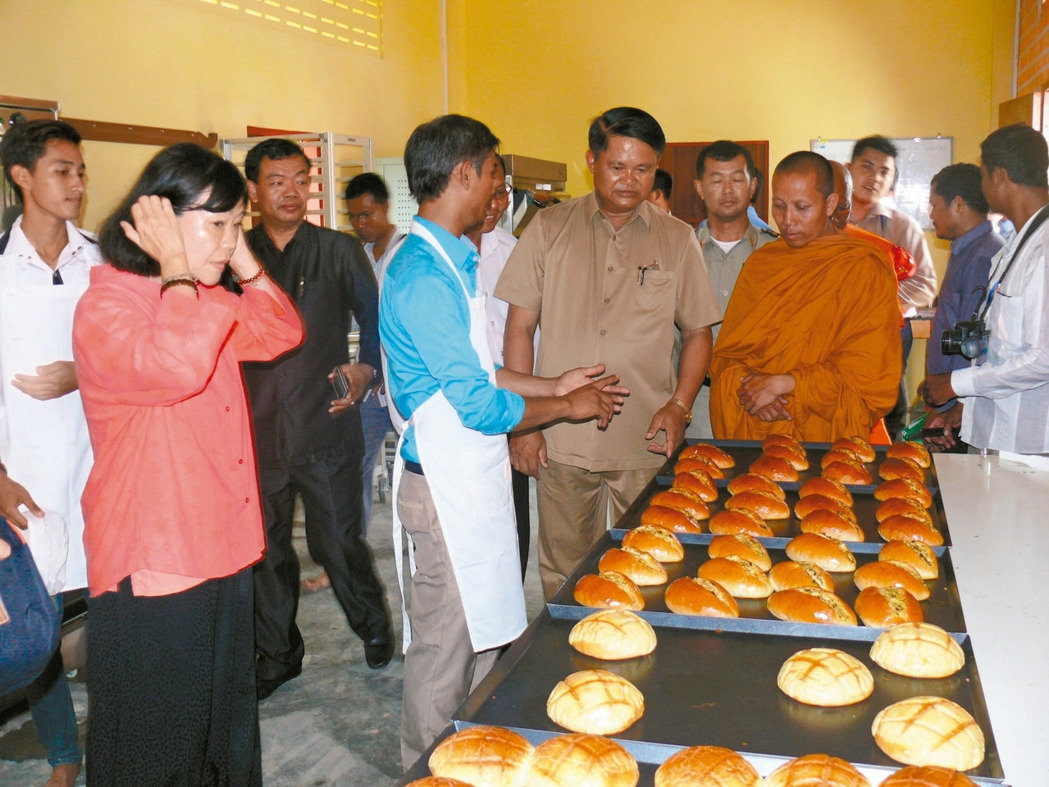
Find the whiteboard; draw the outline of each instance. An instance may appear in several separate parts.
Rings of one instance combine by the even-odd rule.
[[[928,214],[929,186],[932,178],[944,167],[953,163],[953,137],[925,137],[891,138],[899,151],[896,166],[900,174],[895,193],[895,203],[898,209],[913,217],[926,231],[933,228]],[[850,162],[856,139],[841,139],[833,140],[818,138],[811,140],[811,150],[831,160],[846,164]]]

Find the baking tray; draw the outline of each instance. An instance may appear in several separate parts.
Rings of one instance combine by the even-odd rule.
[[[859,546],[858,551],[870,549],[877,551],[885,542],[877,531],[878,524],[875,513],[881,502],[874,497],[872,492],[862,492],[856,487],[849,487],[853,500],[853,510],[864,533],[866,546]],[[649,506],[652,496],[671,487],[673,477],[657,475],[642,491],[627,509],[614,526],[618,529],[630,529],[639,525],[642,512]],[[794,507],[798,500],[797,484],[792,485],[782,484],[785,488],[786,501],[792,513],[788,519],[766,521],[773,533],[773,540],[762,538],[762,543],[782,545],[791,538],[801,533],[799,528],[800,520],[793,515]],[[928,510],[933,524],[940,532],[944,540],[944,546],[950,546],[951,540],[939,490],[933,490],[933,506]],[[725,487],[718,487],[718,499],[708,503],[712,515],[722,510],[730,495]]]
[[[669,583],[682,576],[695,576],[699,565],[708,559],[707,546],[712,537],[705,534],[681,538],[685,552],[685,559],[675,564],[663,564],[669,574],[667,584],[641,588],[646,607],[640,614],[654,625],[686,628],[709,625],[702,621],[715,620],[719,628],[728,631],[760,633],[786,631],[799,635],[873,641],[882,630],[859,625],[854,626],[796,623],[778,620],[767,611],[766,599],[736,599],[740,612],[740,618],[711,618],[673,613],[665,606],[664,593]],[[952,564],[948,552],[941,548],[937,557],[940,564],[940,577],[928,581],[931,592],[930,598],[920,603],[927,622],[937,625],[950,632],[966,632],[965,623]],[[574,585],[583,575],[597,573],[600,557],[610,548],[621,546],[625,531],[614,530],[604,533],[548,603],[551,613],[559,617],[580,618],[594,610],[577,603],[573,597]],[[835,582],[836,593],[852,607],[859,593],[854,583],[852,573],[830,574]],[[783,548],[766,545],[773,564],[787,560]],[[877,553],[854,551],[859,566],[877,559]]]

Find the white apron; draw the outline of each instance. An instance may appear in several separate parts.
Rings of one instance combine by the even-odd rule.
[[[486,435],[465,426],[440,389],[417,409],[410,418],[420,459],[449,552],[475,653],[501,646],[515,639],[527,625],[513,502],[506,435]],[[428,243],[454,272],[470,305],[470,342],[494,385],[495,371],[487,344],[484,296],[471,296],[448,255],[425,227],[413,222],[412,232]],[[404,600],[401,558],[402,528],[395,503],[393,507],[393,534],[399,582]],[[394,471],[393,497],[396,502],[404,464],[401,454],[402,435],[398,445]],[[404,646],[407,650],[411,630],[405,613]]]

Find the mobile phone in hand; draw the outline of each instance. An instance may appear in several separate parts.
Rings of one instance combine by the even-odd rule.
[[[350,391],[350,387],[340,366],[336,366],[333,370],[332,383],[337,399],[346,399]]]

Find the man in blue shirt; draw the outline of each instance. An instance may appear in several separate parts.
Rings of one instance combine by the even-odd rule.
[[[605,427],[627,391],[613,387],[617,376],[594,381],[604,366],[573,370],[555,378],[539,378],[502,369],[495,371],[486,339],[484,303],[476,288],[477,249],[462,237],[467,230],[483,222],[488,203],[498,187],[497,138],[478,120],[447,114],[417,128],[406,143],[405,158],[409,187],[420,206],[410,234],[386,271],[380,303],[380,332],[388,363],[388,387],[398,409],[409,421],[399,447],[394,480],[396,492],[394,518],[409,534],[415,566],[410,588],[411,606],[405,660],[401,738],[402,764],[408,769],[445,727],[453,711],[493,666],[500,648],[524,631],[526,619],[511,491],[506,432],[559,420],[585,421],[596,417],[601,428]]]
[[[973,164],[955,164],[944,168],[932,178],[930,194],[930,217],[939,238],[951,241],[950,255],[938,299],[927,350],[926,375],[945,374],[970,365],[970,361],[962,355],[943,355],[941,348],[943,330],[952,328],[959,320],[968,320],[979,307],[986,293],[992,257],[1003,247],[1004,241],[994,230],[988,216],[989,207],[981,188],[980,168]],[[925,428],[942,430],[942,434],[925,437],[931,448],[942,451],[954,448],[958,444],[952,431],[961,425],[963,404],[953,399],[927,416]]]

